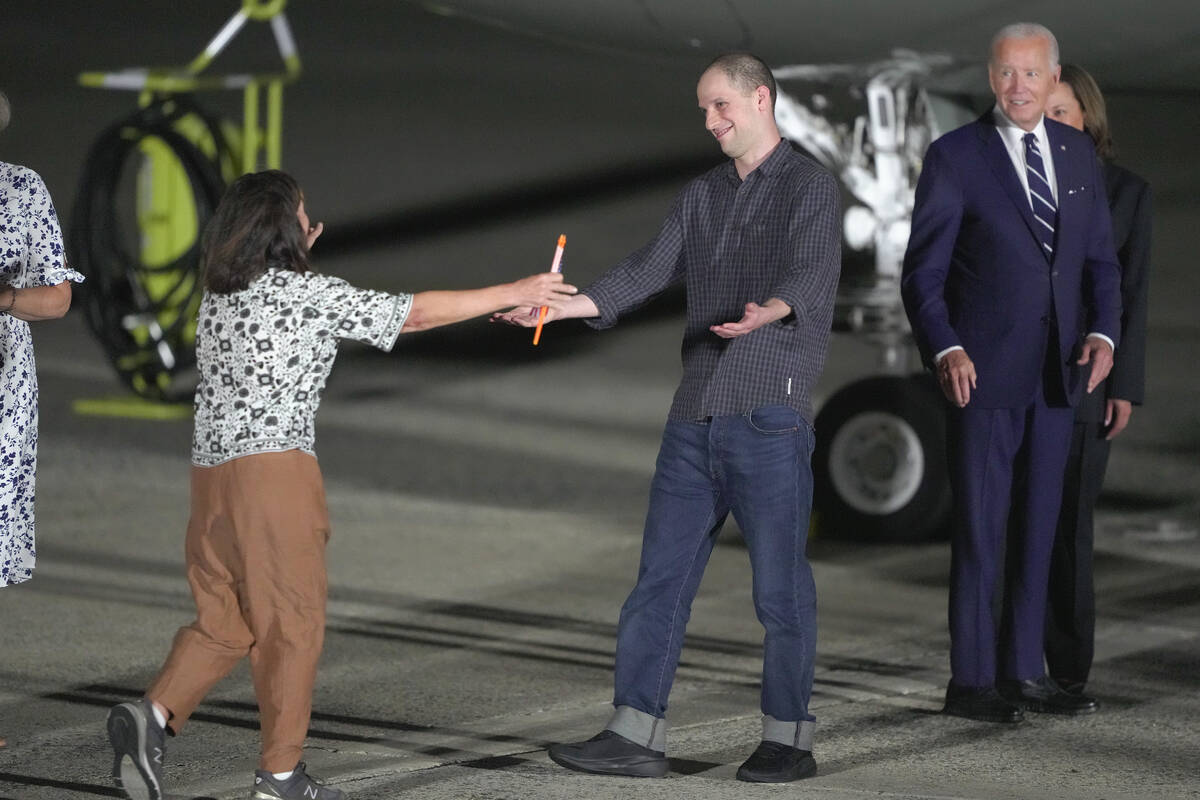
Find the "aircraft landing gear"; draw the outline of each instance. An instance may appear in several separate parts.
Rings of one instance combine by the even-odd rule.
[[[929,539],[945,532],[952,503],[945,453],[944,399],[929,375],[871,377],[846,386],[827,401],[816,419],[816,444],[813,460],[815,488],[814,502],[819,516],[819,531],[835,537],[888,542],[909,542]]]

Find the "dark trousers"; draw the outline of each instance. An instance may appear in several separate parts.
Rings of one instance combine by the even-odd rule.
[[[1095,601],[1093,577],[1094,509],[1101,491],[1110,451],[1110,442],[1104,438],[1106,431],[1101,423],[1076,421],[1074,428],[1064,479],[1062,504],[1050,566],[1049,589],[1045,631],[1045,652],[1048,674],[1062,684],[1086,684],[1094,656]]]
[[[1049,406],[1040,391],[1027,407],[1015,409],[951,408],[948,421],[948,449],[955,502],[949,606],[951,645],[951,682],[965,688],[992,687],[998,678],[1025,680],[1043,675],[1043,636],[1050,557],[1062,496],[1063,473],[1071,437],[1074,412],[1070,407]],[[1013,533],[1009,533],[1009,517],[1013,514]]]

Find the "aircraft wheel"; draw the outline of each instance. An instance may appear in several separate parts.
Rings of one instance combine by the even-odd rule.
[[[816,420],[816,444],[813,461],[815,488],[814,503],[819,515],[819,530],[834,537],[899,542],[926,540],[946,531],[952,502],[946,461],[944,401],[932,378],[924,374],[911,377],[881,376],[864,379],[841,389],[824,405]]]

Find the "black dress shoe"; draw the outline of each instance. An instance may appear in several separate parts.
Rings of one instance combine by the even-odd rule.
[[[950,685],[947,690],[943,714],[962,717],[978,721],[1001,723],[1020,723],[1024,718],[1021,708],[1005,700],[995,688],[973,688]]]
[[[772,741],[762,741],[756,749],[739,768],[736,776],[739,780],[751,782],[780,783],[793,781],[815,775],[817,768],[815,760],[810,752]]]
[[[1054,681],[1061,689],[1069,694],[1078,695],[1085,695],[1086,682],[1072,679],[1058,678],[1053,678]],[[1098,708],[1100,702],[1095,701]]]
[[[1032,712],[1077,715],[1092,713],[1098,709],[1094,699],[1081,692],[1077,694],[1065,691],[1051,677],[1043,676],[1036,679],[1020,681],[1007,680],[1000,683],[1000,691],[1003,697],[1024,709]]]
[[[590,773],[618,775],[634,777],[662,777],[667,774],[669,767],[665,754],[640,745],[610,730],[605,730],[585,742],[554,744],[548,750],[550,758],[560,765],[573,770]]]

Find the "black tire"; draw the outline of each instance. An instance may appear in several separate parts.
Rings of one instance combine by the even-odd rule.
[[[945,450],[945,400],[929,375],[909,377],[877,376],[843,387],[826,402],[816,419],[816,443],[813,461],[815,500],[819,533],[835,537],[888,542],[915,542],[945,534],[952,505]]]

